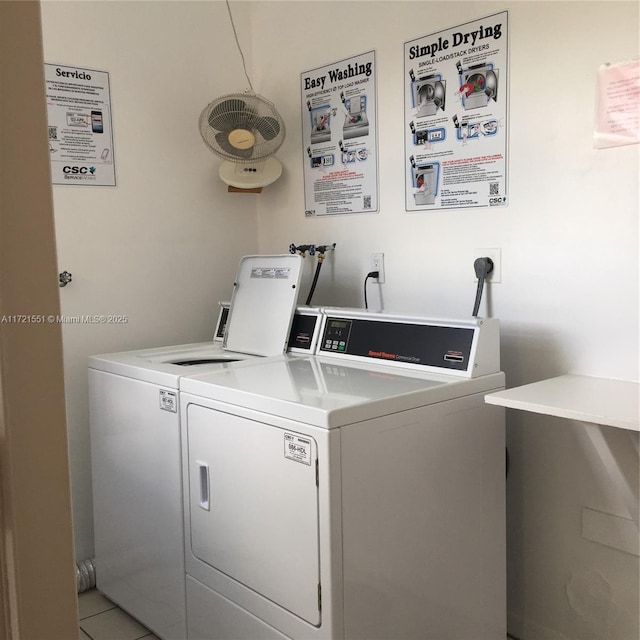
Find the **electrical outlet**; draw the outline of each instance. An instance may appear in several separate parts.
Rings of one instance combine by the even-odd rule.
[[[379,275],[377,279],[371,279],[375,282],[381,284],[385,282],[384,259],[384,253],[372,253],[371,256],[371,260],[370,271],[378,271]]]
[[[494,284],[501,283],[502,279],[501,250],[500,248],[483,248],[478,249],[473,249],[473,255],[469,263],[469,269],[474,278],[474,282],[478,282],[475,276],[473,265],[476,259],[482,257],[489,257],[493,262],[493,271],[487,276],[486,281]]]

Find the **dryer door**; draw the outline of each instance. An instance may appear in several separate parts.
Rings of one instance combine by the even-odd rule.
[[[316,484],[317,445],[309,436],[196,405],[189,405],[187,417],[188,461],[189,469],[189,514],[191,530],[191,549],[194,556],[312,624],[320,625],[319,581],[318,488]]]

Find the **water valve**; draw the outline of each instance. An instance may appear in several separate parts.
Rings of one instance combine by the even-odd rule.
[[[309,252],[309,255],[313,256],[315,254],[316,248],[315,244],[295,245],[293,242],[289,247],[290,253],[294,254],[298,251],[302,257],[305,257],[306,253]]]
[[[59,287],[64,287],[68,284],[72,282],[72,274],[66,270],[59,274]]]

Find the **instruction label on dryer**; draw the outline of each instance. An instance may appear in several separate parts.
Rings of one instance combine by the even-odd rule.
[[[285,458],[308,465],[311,465],[311,458],[312,444],[310,439],[302,437],[289,433],[284,433],[284,454]]]

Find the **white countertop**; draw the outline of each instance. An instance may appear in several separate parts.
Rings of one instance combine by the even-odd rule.
[[[564,375],[542,381],[488,394],[485,398],[486,403],[532,412],[636,431],[640,431],[640,386],[638,382],[600,378],[578,375]]]

